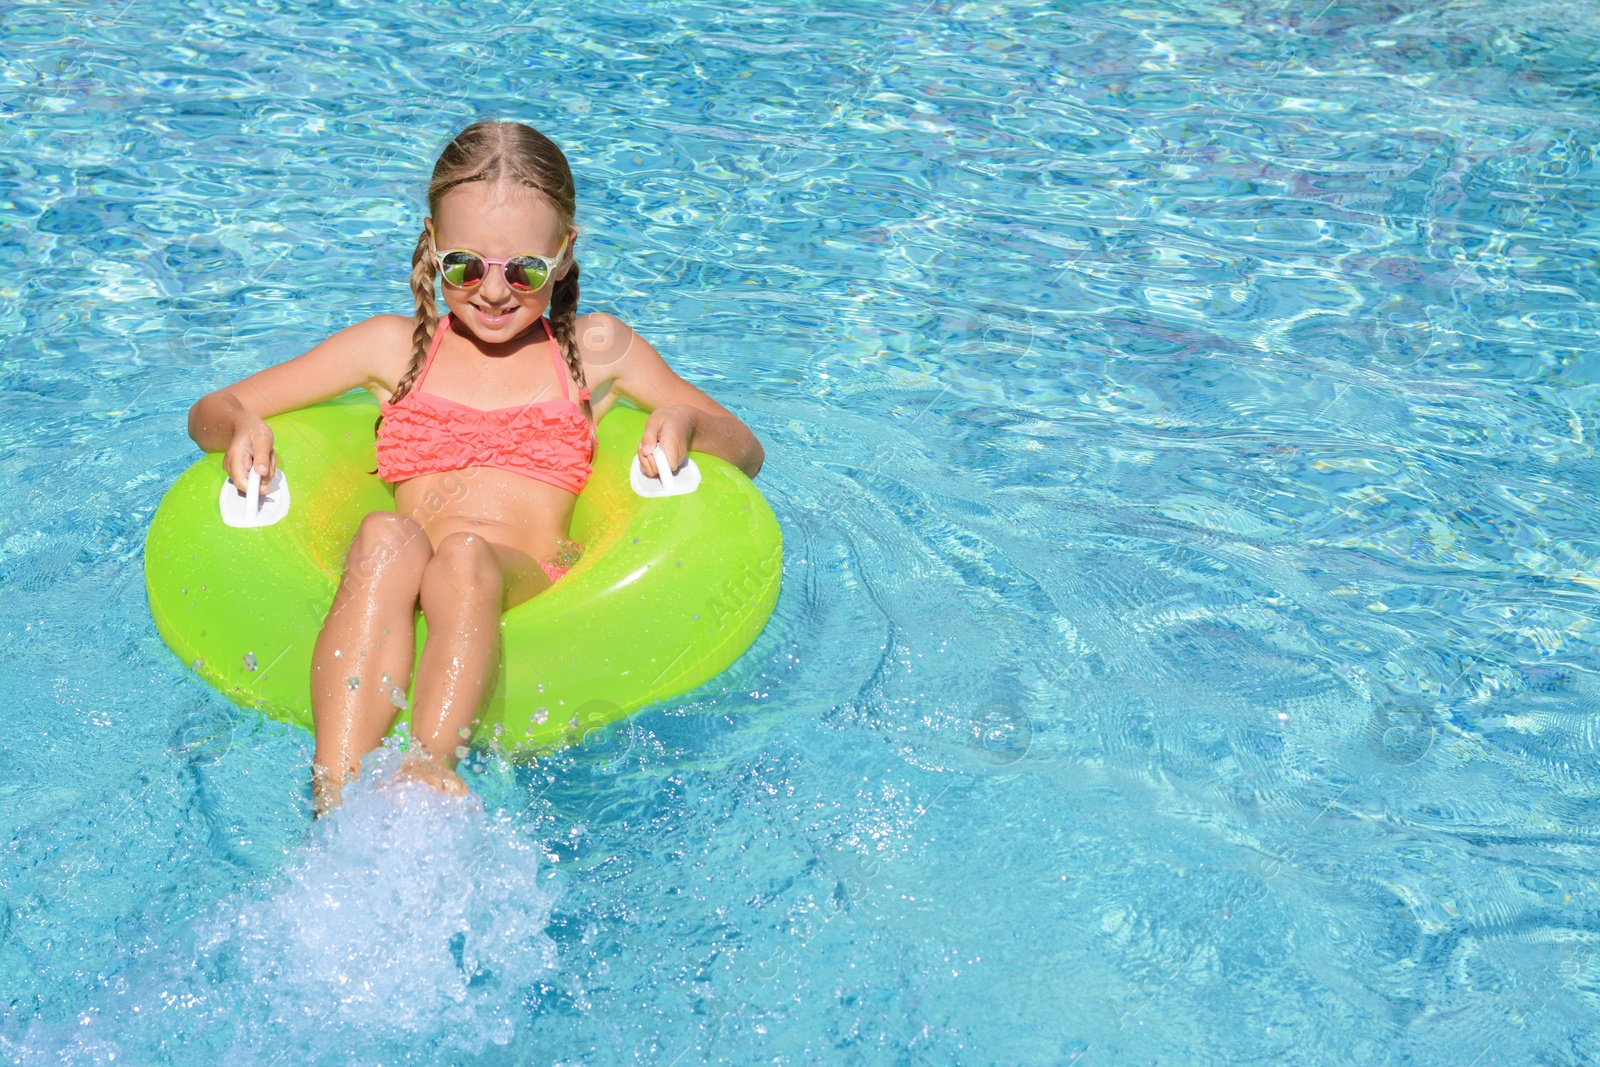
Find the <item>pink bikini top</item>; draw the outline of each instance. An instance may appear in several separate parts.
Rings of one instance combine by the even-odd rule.
[[[421,388],[451,321],[447,314],[439,323],[423,368],[413,388],[397,403],[379,403],[382,420],[376,444],[377,474],[391,484],[426,474],[481,466],[502,468],[579,494],[591,475],[595,443],[594,431],[578,403],[570,398],[568,370],[546,319],[543,323],[549,343],[552,363],[562,387],[562,398],[488,410],[478,409],[425,392]],[[579,401],[590,399],[587,387],[579,392]]]

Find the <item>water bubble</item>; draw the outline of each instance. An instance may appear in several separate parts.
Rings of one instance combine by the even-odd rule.
[[[353,691],[357,689],[359,685],[359,677],[352,676],[347,681],[347,690]]]
[[[533,722],[542,725],[546,723],[548,718],[548,708],[541,707],[536,709],[533,715]]]
[[[457,746],[455,753],[457,759],[464,759],[469,753],[468,747],[463,745],[464,746]]]
[[[342,658],[342,650],[337,649],[333,651],[333,656],[337,658]]]
[[[253,672],[257,670],[257,661],[254,653],[248,651],[244,654],[243,661],[243,669],[248,672]]]
[[[398,709],[405,710],[409,708],[409,704],[404,690],[396,686],[391,688],[389,692],[389,699],[392,705]]]
[[[389,674],[386,672],[381,675],[381,682],[386,685],[390,685],[392,680]]]
[[[471,734],[471,729],[467,726],[463,726],[458,731],[458,736],[463,740],[470,738]]]

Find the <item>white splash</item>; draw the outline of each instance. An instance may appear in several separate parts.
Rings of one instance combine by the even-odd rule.
[[[190,923],[135,954],[104,979],[101,995],[72,1021],[31,1020],[17,1027],[0,1015],[0,1060],[74,1065],[166,1061],[172,1048],[185,1048],[192,1062],[349,1065],[450,1062],[514,1040],[519,1023],[534,1008],[537,988],[556,963],[555,944],[545,932],[555,895],[551,881],[539,879],[540,846],[516,828],[509,814],[486,813],[479,798],[453,799],[395,774],[401,755],[386,747],[368,758],[361,780],[344,790],[344,806],[316,824],[282,871],[225,898]]]
[[[393,774],[401,755],[386,748],[373,756],[360,781],[345,790],[343,807],[315,825],[304,849],[265,897],[224,901],[198,931],[197,955],[232,972],[235,980],[268,999],[271,1028],[291,1040],[306,1027],[327,1036],[341,1031],[380,1044],[424,1038],[431,1044],[473,1051],[512,1040],[526,988],[555,964],[555,946],[545,932],[554,895],[538,885],[539,845],[519,835],[504,817],[486,815],[478,798],[453,799]]]

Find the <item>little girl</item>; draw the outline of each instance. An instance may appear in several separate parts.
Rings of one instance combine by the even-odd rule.
[[[466,788],[454,771],[456,749],[493,689],[498,669],[500,613],[560,581],[574,546],[565,541],[577,496],[591,473],[595,423],[620,396],[651,413],[638,450],[643,473],[658,476],[652,453],[659,444],[676,470],[691,448],[728,460],[753,478],[764,461],[760,442],[736,416],[674,373],[652,346],[613,315],[578,314],[574,177],[560,148],[528,125],[479,121],[461,132],[441,153],[428,188],[429,213],[412,255],[413,316],[379,315],[343,330],[301,355],[204,396],[189,412],[189,435],[206,451],[224,451],[227,475],[243,492],[252,466],[266,483],[275,471],[273,436],[264,419],[363,387],[379,398],[377,473],[395,486],[396,510],[368,513],[350,545],[344,575],[314,649],[311,688],[315,730],[312,783],[318,815],[338,805],[341,788],[358,774],[361,756],[379,746],[398,712],[392,689],[405,690],[414,659],[414,611],[419,604],[429,626],[415,685],[409,773],[456,795]],[[440,278],[448,313],[441,320],[434,295]]]

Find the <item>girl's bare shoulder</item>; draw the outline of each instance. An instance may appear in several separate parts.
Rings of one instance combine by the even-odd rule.
[[[409,368],[413,349],[414,319],[409,316],[394,314],[380,314],[359,322],[345,331],[353,348],[359,348],[367,368],[374,392],[381,388],[383,398],[390,394]]]
[[[576,317],[574,325],[574,337],[592,384],[598,379],[613,377],[631,351],[643,341],[628,325],[610,313],[592,312]]]
[[[626,325],[615,316],[604,312],[589,312],[577,316],[574,321],[574,332],[580,351],[586,354],[592,351],[600,353],[607,347],[620,329],[627,330]]]
[[[357,335],[364,341],[377,346],[401,350],[405,354],[411,354],[411,333],[416,325],[410,315],[374,315],[350,326],[348,333]]]

